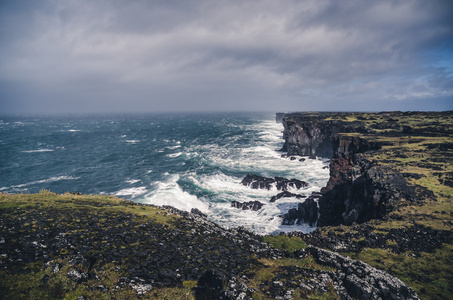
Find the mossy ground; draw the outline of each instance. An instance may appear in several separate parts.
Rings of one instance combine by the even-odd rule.
[[[18,235],[31,233],[39,234],[40,230],[50,229],[58,223],[74,229],[64,234],[82,233],[91,236],[98,234],[85,227],[77,217],[64,219],[59,218],[58,212],[74,213],[75,217],[79,212],[89,216],[101,227],[112,217],[134,215],[139,222],[151,221],[165,226],[171,231],[174,223],[180,216],[169,214],[166,210],[151,206],[139,206],[127,201],[111,196],[65,194],[61,195],[52,193],[44,190],[37,194],[20,194],[14,195],[0,194],[0,212],[4,214],[13,210],[25,219],[29,214],[38,213],[46,219],[47,223],[39,228],[34,221],[29,223],[25,222],[21,224],[22,231],[17,233]],[[10,269],[0,268],[0,293],[2,299],[75,299],[82,294],[89,299],[137,299],[137,293],[130,288],[122,289],[114,288],[120,277],[125,275],[121,264],[115,263],[104,264],[96,270],[97,280],[90,280],[78,284],[68,278],[66,274],[69,270],[76,269],[86,272],[87,267],[82,265],[76,266],[68,264],[70,251],[75,250],[62,248],[52,257],[52,264],[60,263],[62,267],[59,272],[53,273],[50,265],[45,265],[44,260],[23,264],[17,268]],[[193,299],[190,285],[177,287],[165,288],[155,288],[140,298],[144,299]],[[126,248],[137,246],[133,244],[125,244],[121,247]],[[50,276],[48,282],[44,283],[42,279],[46,276]],[[1,257],[0,260],[7,261],[9,257]],[[101,252],[92,254],[102,256]],[[116,224],[119,228],[122,224]]]
[[[310,256],[303,259],[266,259],[257,257],[254,253],[216,234],[200,233],[195,235],[191,223],[185,223],[185,218],[158,207],[138,205],[128,201],[108,196],[57,194],[42,190],[39,194],[0,194],[0,237],[1,243],[0,248],[6,255],[0,257],[0,294],[2,299],[75,299],[82,295],[90,299],[137,299],[137,292],[127,285],[118,287],[121,278],[131,278],[130,269],[150,262],[149,258],[156,258],[162,269],[172,262],[164,262],[155,245],[166,244],[179,254],[174,253],[168,256],[176,255],[172,260],[180,260],[187,268],[198,267],[201,273],[203,267],[208,268],[207,262],[215,263],[220,270],[226,273],[231,267],[225,266],[240,255],[250,269],[241,271],[241,266],[236,266],[240,272],[248,275],[251,281],[246,283],[258,288],[254,298],[267,299],[259,289],[265,289],[260,284],[284,272],[281,267],[294,266],[311,270],[329,270],[330,268],[319,265]],[[195,278],[164,286],[155,286],[140,299],[193,299],[192,289],[196,284]],[[306,247],[305,243],[299,237],[274,236],[264,238],[276,247],[291,252]],[[69,261],[86,245],[85,257],[97,258],[92,266],[81,263],[75,265]],[[68,272],[73,270],[95,274],[96,278],[77,283],[67,276]],[[295,291],[301,295],[298,299],[309,297],[324,299],[326,293]],[[42,256],[26,261],[21,261],[27,251],[33,256],[41,252],[44,247],[47,257]],[[63,236],[69,243],[58,241],[57,236]],[[61,265],[59,271],[53,272],[55,264]],[[23,253],[14,257],[14,249]],[[189,239],[178,239],[177,237],[187,235]],[[334,290],[327,293],[334,295]]]

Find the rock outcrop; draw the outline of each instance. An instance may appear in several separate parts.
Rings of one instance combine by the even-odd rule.
[[[256,211],[262,208],[264,204],[258,201],[252,201],[244,202],[232,201],[231,206],[240,209],[245,210],[249,210]]]
[[[274,186],[277,190],[286,191],[291,188],[296,189],[300,189],[308,186],[308,183],[301,180],[295,179],[287,179],[282,177],[278,177],[272,178],[260,176],[255,174],[249,173],[244,178],[241,182],[244,186],[248,186],[254,189],[264,189],[271,190]]]
[[[312,246],[308,246],[306,251],[312,255],[317,262],[333,267],[337,270],[335,279],[336,285],[346,290],[336,288],[338,293],[343,299],[419,299],[414,291],[399,279],[390,275],[383,271],[374,268],[363,262],[354,260],[336,253]]]
[[[316,224],[318,216],[318,207],[313,197],[309,197],[303,202],[298,204],[298,208],[290,209],[283,217],[282,225],[292,225],[297,224],[299,225],[303,223],[307,223],[311,226],[317,225]]]

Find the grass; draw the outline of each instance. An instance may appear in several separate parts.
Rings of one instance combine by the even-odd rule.
[[[287,267],[289,266],[302,268],[311,270],[324,271],[335,271],[334,268],[322,265],[318,263],[309,255],[302,259],[286,258],[278,259],[274,260],[270,259],[262,259],[258,260],[262,263],[262,267],[252,271],[253,277],[247,284],[250,287],[258,291],[253,295],[253,299],[271,299],[267,298],[260,284],[272,281],[277,277],[279,273],[286,272],[280,267]],[[315,291],[307,291],[300,289],[294,289],[294,299],[339,299],[335,291],[331,285],[326,293],[322,293]],[[292,280],[304,280],[303,276],[297,276],[292,278]]]
[[[53,209],[69,211],[74,210],[86,210],[113,213],[120,213],[133,214],[155,222],[161,224],[171,226],[174,221],[180,217],[172,214],[168,214],[166,210],[151,205],[143,206],[136,205],[135,203],[112,196],[98,195],[76,195],[68,193],[62,194],[56,194],[46,190],[42,190],[37,194],[19,194],[11,195],[0,192],[0,209],[4,209],[19,208],[24,210],[43,207],[48,207]],[[51,218],[49,221],[53,221]]]
[[[368,263],[374,267],[384,270],[402,280],[416,291],[420,298],[425,299],[450,299],[453,294],[453,274],[450,267],[453,266],[453,245],[444,244],[442,248],[438,249],[433,253],[428,253],[422,252],[419,257],[410,252],[399,254],[394,253],[387,249],[368,249],[358,253],[348,253],[351,258],[363,261]]]
[[[272,247],[277,248],[275,249],[285,250],[289,252],[293,252],[300,249],[305,249],[306,247],[306,243],[299,237],[290,237],[283,235],[275,235],[273,236],[264,236],[263,238],[264,242],[266,242],[272,245]]]

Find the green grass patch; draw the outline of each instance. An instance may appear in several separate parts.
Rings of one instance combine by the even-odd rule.
[[[306,244],[300,237],[290,237],[283,235],[276,235],[272,236],[265,236],[263,237],[264,241],[270,244],[274,248],[288,251],[289,252],[293,252],[300,249],[305,249],[307,245]]]
[[[448,245],[444,244],[442,248],[438,249],[432,253],[428,253],[422,252],[419,258],[410,252],[398,254],[394,253],[387,249],[367,249],[357,254],[353,253],[348,254],[351,258],[363,261],[375,267],[386,271],[394,276],[398,277],[415,290],[421,299],[453,299],[453,274],[450,267],[453,266],[453,245]]]
[[[71,211],[80,210],[89,210],[92,214],[97,212],[118,213],[134,214],[147,220],[151,220],[157,223],[171,226],[173,222],[180,218],[179,216],[170,214],[164,209],[153,206],[141,206],[129,201],[112,196],[98,195],[75,195],[67,193],[65,194],[56,194],[43,189],[39,194],[19,194],[11,195],[3,193],[0,194],[0,209],[46,209]],[[98,220],[102,223],[105,219]]]

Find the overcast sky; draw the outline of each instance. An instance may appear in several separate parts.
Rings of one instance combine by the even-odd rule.
[[[0,0],[0,113],[54,113],[196,111],[312,111],[453,110],[453,0],[400,1],[307,1],[251,1],[193,0],[189,1],[115,0],[41,0],[37,1]]]

